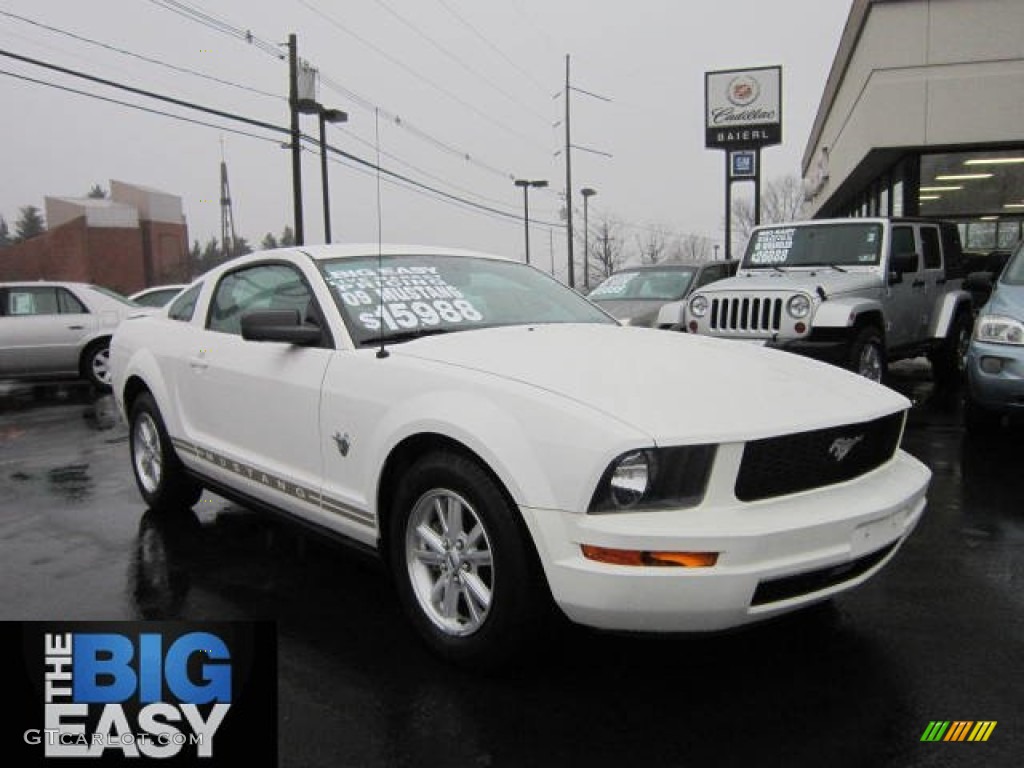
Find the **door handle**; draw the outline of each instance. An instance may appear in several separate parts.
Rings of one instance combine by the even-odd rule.
[[[203,359],[198,357],[194,357],[189,360],[189,365],[193,370],[198,372],[206,370],[209,366],[208,362]]]
[[[85,328],[83,327],[85,326],[76,324],[77,325],[70,325],[66,327],[71,330],[81,330]]]

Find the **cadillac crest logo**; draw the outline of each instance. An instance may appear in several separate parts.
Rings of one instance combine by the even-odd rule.
[[[846,438],[838,438],[832,442],[828,450],[829,455],[833,456],[837,463],[842,462],[857,444],[861,442],[864,438],[863,434],[854,437]]]
[[[740,107],[745,107],[756,101],[760,93],[760,85],[754,77],[744,74],[733,79],[728,85],[727,98],[733,104]]]

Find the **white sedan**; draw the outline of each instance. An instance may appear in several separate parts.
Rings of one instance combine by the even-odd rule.
[[[246,255],[215,268],[177,297],[163,314],[123,323],[112,341],[113,392],[130,425],[130,459],[142,496],[152,509],[189,507],[205,486],[244,503],[280,511],[373,551],[387,563],[410,621],[433,649],[452,660],[482,664],[506,659],[528,641],[552,601],[570,620],[604,629],[659,631],[723,630],[821,601],[865,581],[883,567],[921,518],[930,472],[898,447],[909,401],[886,388],[831,366],[780,352],[690,335],[621,326],[603,311],[538,270],[501,258],[444,248],[373,246],[300,247]]]

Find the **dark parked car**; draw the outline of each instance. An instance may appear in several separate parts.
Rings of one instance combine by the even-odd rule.
[[[735,274],[738,262],[734,261],[669,262],[623,269],[611,275],[589,294],[589,298],[626,325],[665,328],[681,328],[684,299],[695,289]]]

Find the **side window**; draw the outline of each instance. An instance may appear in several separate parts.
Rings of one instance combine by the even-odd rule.
[[[892,230],[890,255],[893,256],[906,253],[915,253],[917,251],[913,228],[909,226],[895,226]],[[920,264],[918,260],[918,269]]]
[[[722,278],[725,276],[724,268],[716,265],[706,267],[702,272],[697,287],[702,287],[706,285]]]
[[[72,293],[68,290],[63,288],[57,288],[57,294],[58,304],[60,313],[65,314],[87,314],[88,310],[80,300]]]
[[[940,269],[942,265],[941,253],[938,228],[934,227],[922,227],[920,230],[925,269]]]
[[[291,266],[279,264],[261,264],[231,272],[223,277],[217,287],[211,304],[207,325],[210,330],[241,335],[241,314],[255,309],[297,309],[301,316],[305,316],[311,297],[310,293],[299,272]]]
[[[60,310],[58,304],[56,287],[18,287],[9,289],[4,313],[10,316],[30,316],[58,314]]]
[[[174,300],[168,311],[169,318],[183,322],[187,322],[192,319],[202,284],[197,285],[186,291]]]

